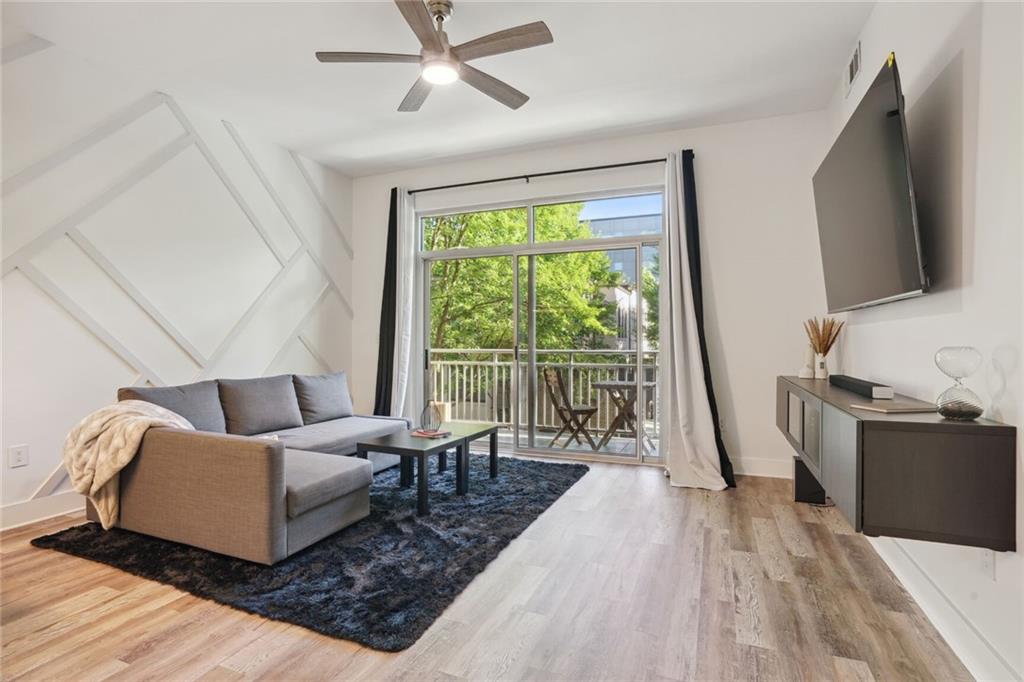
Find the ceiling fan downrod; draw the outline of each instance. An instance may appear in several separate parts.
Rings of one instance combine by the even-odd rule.
[[[453,13],[453,3],[449,0],[428,0],[427,5],[428,10],[438,26],[439,31],[444,22],[450,20]]]

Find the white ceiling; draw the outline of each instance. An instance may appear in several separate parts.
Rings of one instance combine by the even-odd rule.
[[[462,83],[436,88],[419,113],[397,113],[396,107],[419,73],[414,64],[320,64],[312,57],[315,50],[417,52],[417,41],[391,1],[372,2],[286,3],[4,3],[5,33],[25,30],[154,89],[165,91],[350,174],[361,175],[456,158],[618,133],[720,123],[822,108],[836,88],[859,31],[872,7],[870,3],[500,2],[457,2],[448,32],[453,44],[526,22],[544,19],[554,35],[555,44],[475,61],[474,65],[526,92],[533,99],[518,111],[511,111]]]

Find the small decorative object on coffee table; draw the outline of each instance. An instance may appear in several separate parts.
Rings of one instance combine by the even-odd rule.
[[[817,318],[804,321],[804,327],[810,341],[811,346],[815,353],[814,374],[814,379],[828,379],[829,375],[826,362],[826,358],[837,339],[844,323],[838,322],[833,318],[824,318],[820,323]]]
[[[975,348],[967,346],[952,346],[940,348],[935,355],[935,363],[940,370],[955,381],[954,385],[942,392],[935,401],[939,414],[946,419],[957,421],[972,421],[981,415],[984,409],[980,397],[962,384],[964,380],[979,369],[983,359],[981,353]]]
[[[426,405],[420,416],[420,428],[426,431],[437,431],[441,423],[441,412],[437,403],[433,400],[429,400]]]
[[[463,495],[469,491],[469,446],[472,441],[489,435],[490,477],[496,479],[498,472],[497,432],[499,424],[478,422],[451,422],[439,426],[450,433],[446,436],[437,438],[416,436],[414,431],[401,432],[357,443],[356,456],[366,458],[369,452],[376,452],[399,455],[401,459],[400,468],[400,487],[412,486],[414,459],[416,464],[417,492],[417,515],[422,516],[429,514],[428,490],[428,456],[437,455],[439,473],[445,470],[445,459],[447,451],[452,448],[456,448],[456,494]]]

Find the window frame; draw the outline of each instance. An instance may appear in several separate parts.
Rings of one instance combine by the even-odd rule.
[[[421,285],[423,289],[418,298],[422,307],[421,346],[424,350],[424,399],[428,399],[430,388],[428,351],[430,296],[430,275],[432,263],[439,261],[498,256],[513,258],[513,290],[519,291],[519,272],[515,264],[521,256],[553,254],[577,251],[599,251],[629,248],[635,249],[638,285],[642,287],[643,251],[646,246],[654,247],[664,256],[663,237],[666,231],[665,188],[663,184],[618,188],[612,190],[532,197],[524,200],[474,204],[427,211],[415,211],[417,252],[422,269]],[[542,242],[535,242],[535,206],[634,196],[659,193],[662,197],[662,219],[661,232],[625,236]],[[523,207],[527,212],[528,226],[527,243],[428,251],[423,249],[424,238],[423,219],[463,213],[483,212]],[[518,407],[514,412],[514,451],[520,455],[570,459],[576,461],[611,462],[663,466],[664,454],[652,456],[645,454],[642,443],[643,431],[637,431],[635,456],[629,458],[597,453],[575,452],[570,456],[546,449],[521,445],[519,439]],[[639,392],[646,344],[640,324],[640,317],[645,311],[642,295],[638,295],[637,322],[638,349],[635,355],[637,386]],[[519,397],[521,388],[518,376],[513,376],[513,394]],[[518,334],[519,324],[519,308],[514,306],[513,325]],[[517,343],[516,362],[520,362]],[[661,281],[663,287],[666,281],[663,273]]]
[[[535,197],[527,200],[476,204],[415,213],[417,236],[417,252],[424,261],[503,255],[527,255],[576,249],[583,250],[596,250],[601,244],[611,248],[616,244],[631,245],[637,242],[660,242],[665,229],[664,185],[649,185],[604,191]],[[596,237],[589,239],[536,242],[535,237],[535,207],[643,195],[660,193],[663,202],[662,221],[662,231],[658,233],[649,233],[619,237]],[[468,213],[476,213],[509,209],[522,208],[527,211],[527,242],[483,247],[461,248],[430,251],[424,249],[424,219]]]

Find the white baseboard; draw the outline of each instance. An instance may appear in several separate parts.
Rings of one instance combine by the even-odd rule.
[[[1020,676],[973,624],[964,615],[895,538],[869,538],[872,546],[901,582],[942,636],[975,678],[979,680],[1021,680]]]
[[[0,507],[0,529],[5,530],[68,513],[79,512],[84,509],[84,497],[76,492],[70,491],[57,494],[10,504]]]
[[[755,476],[791,479],[793,475],[792,458],[782,460],[765,458],[750,458],[738,457],[732,460],[735,474]]]

